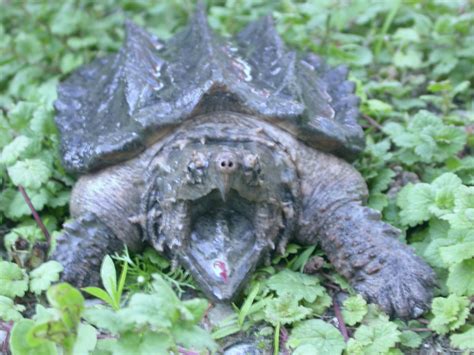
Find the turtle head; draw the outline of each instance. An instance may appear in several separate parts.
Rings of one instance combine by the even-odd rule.
[[[275,150],[273,146],[254,142],[237,142],[230,139],[226,141],[206,142],[182,142],[162,153],[157,161],[161,167],[153,179],[153,193],[148,196],[146,231],[155,248],[169,252],[188,269],[202,289],[210,298],[223,301],[234,298],[257,265],[277,247],[284,247],[296,218],[295,195],[295,171],[287,156]]]

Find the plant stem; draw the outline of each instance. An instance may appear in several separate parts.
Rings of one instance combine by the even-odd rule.
[[[344,338],[345,342],[349,341],[349,337],[347,329],[339,306],[336,299],[333,296],[333,306],[335,315],[338,321],[338,327],[340,331]]]
[[[383,126],[382,126],[375,120],[371,117],[365,114],[362,114],[363,117],[367,122],[378,130],[382,132],[383,132]]]
[[[49,233],[47,229],[41,219],[39,215],[32,204],[31,200],[28,195],[23,186],[19,185],[18,188],[29,208],[38,226],[41,230],[46,240],[48,246],[48,250],[50,249],[51,245],[51,238]]]
[[[377,40],[375,44],[374,50],[375,58],[377,58],[382,48],[385,35],[387,34],[388,30],[396,15],[399,9],[401,2],[400,0],[393,1],[393,5],[384,22],[381,33],[380,32],[379,37]]]
[[[280,323],[278,322],[275,328],[274,335],[274,342],[273,346],[274,350],[273,353],[274,355],[278,355],[279,353],[279,347],[280,329]]]

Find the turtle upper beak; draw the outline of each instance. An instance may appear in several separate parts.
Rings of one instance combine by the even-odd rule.
[[[234,174],[238,168],[238,162],[237,158],[233,153],[227,152],[221,152],[216,158],[216,169],[219,175],[218,178],[217,186],[220,192],[222,200],[225,202],[231,188],[232,182],[232,178]]]

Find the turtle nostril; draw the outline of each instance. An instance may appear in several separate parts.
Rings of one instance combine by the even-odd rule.
[[[219,155],[216,160],[218,170],[219,170],[224,173],[231,173],[235,171],[237,169],[238,165],[236,158],[232,153],[225,152],[220,154]]]

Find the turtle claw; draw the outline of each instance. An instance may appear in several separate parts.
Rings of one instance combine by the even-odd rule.
[[[401,248],[397,245],[398,249],[391,249],[386,251],[385,260],[384,264],[378,272],[370,274],[365,273],[364,268],[358,271],[357,281],[353,283],[354,289],[361,294],[368,300],[379,305],[383,311],[390,315],[405,319],[418,317],[429,309],[430,304],[432,297],[432,290],[436,285],[434,272],[420,259],[411,252],[408,247]]]

